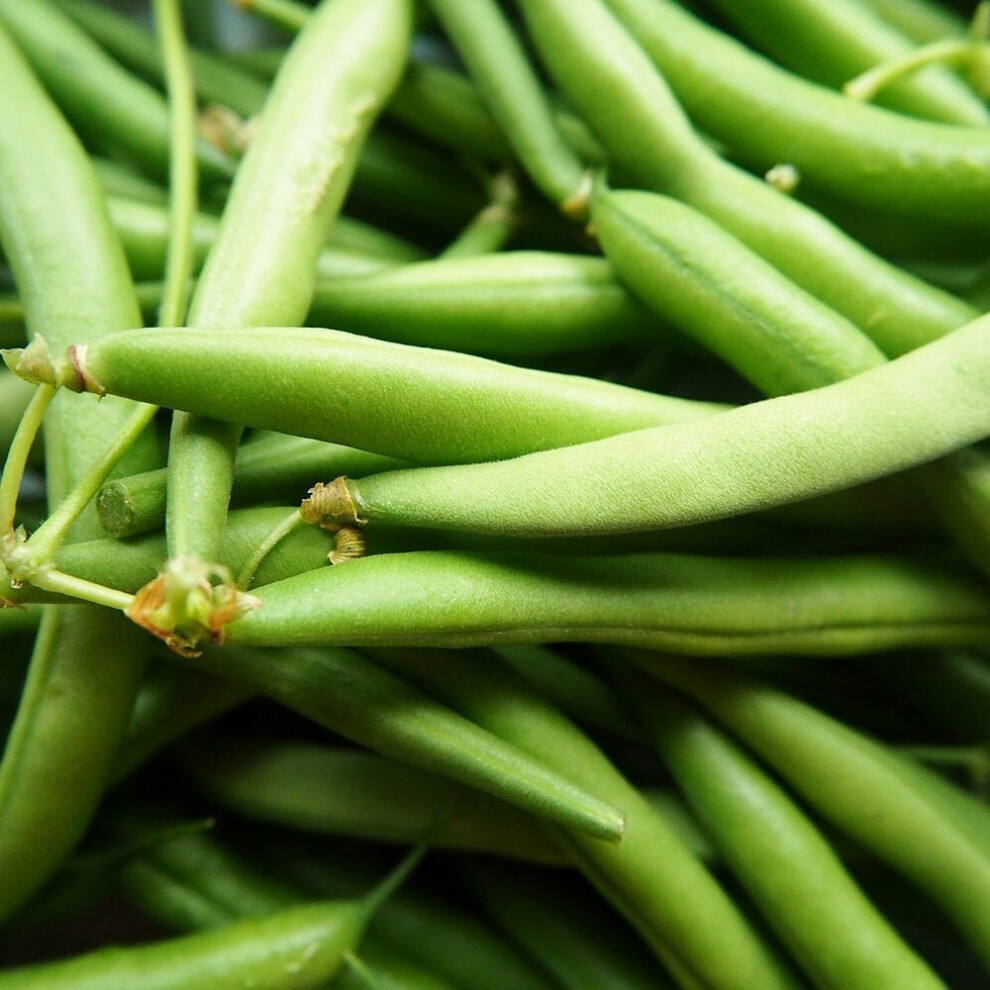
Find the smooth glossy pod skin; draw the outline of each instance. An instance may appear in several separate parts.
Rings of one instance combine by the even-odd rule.
[[[317,285],[308,321],[397,342],[497,357],[516,357],[559,353],[591,347],[662,340],[670,333],[622,288],[608,262],[599,257],[535,251],[512,251],[474,257],[426,261],[355,279],[339,278]]]
[[[990,200],[990,132],[985,128],[957,127],[912,120],[877,107],[855,103],[778,68],[668,0],[606,0],[657,63],[700,128],[759,161],[793,163],[808,181],[865,206],[887,205],[892,211],[968,223],[985,216]]]
[[[407,58],[413,17],[411,0],[346,0],[322,6],[294,43],[277,77],[225,206],[218,233],[189,306],[188,324],[215,328],[301,323],[310,304],[320,253],[351,181],[363,141],[400,77]],[[214,559],[231,490],[235,447],[240,434],[239,420],[223,425],[182,415],[174,417],[169,454],[168,529],[170,557],[197,555],[207,560]]]
[[[867,0],[716,0],[716,7],[764,52],[801,76],[837,89],[869,68],[913,51],[915,42],[884,21]],[[984,127],[990,122],[990,113],[975,92],[947,68],[930,66],[894,83],[879,94],[875,102],[905,114],[956,125]]]
[[[506,457],[651,425],[709,416],[725,407],[646,392],[598,380],[515,367],[468,355],[385,342],[333,330],[288,328],[254,328],[211,331],[160,328],[143,332],[137,345],[119,334],[112,344],[93,344],[85,354],[86,372],[112,393],[157,395],[156,404],[234,422],[348,444],[364,450],[429,463],[449,463]],[[210,386],[211,378],[222,375],[223,388]]]
[[[227,642],[249,645],[323,644],[460,646],[541,642],[621,642],[692,654],[843,654],[874,651],[907,645],[980,643],[990,624],[990,601],[972,574],[912,558],[854,556],[839,558],[736,559],[664,554],[556,558],[524,553],[487,554],[450,551],[424,551],[374,556],[298,576],[257,590],[262,607],[229,626]]]
[[[902,939],[856,883],[820,831],[789,796],[732,738],[706,720],[691,704],[642,674],[633,678],[620,670],[617,675],[648,734],[728,865],[760,907],[761,912],[816,986],[870,990],[886,983],[919,990],[937,990],[946,986]]]
[[[580,110],[605,147],[612,171],[626,182],[677,197],[718,222],[799,285],[853,321],[887,353],[893,356],[932,340],[976,317],[977,310],[892,266],[848,237],[826,218],[717,156],[698,136],[671,91],[637,40],[598,0],[523,0],[522,9],[541,55],[558,85]],[[654,29],[653,0],[646,0],[645,14],[632,25],[641,44],[649,45],[648,33]],[[799,126],[811,130],[804,115]],[[792,161],[775,157],[769,164]],[[978,132],[989,142],[990,132]]]
[[[990,969],[990,861],[984,845],[974,841],[964,825],[957,824],[927,786],[918,786],[919,769],[908,770],[884,746],[802,702],[753,679],[699,662],[688,667],[678,659],[637,653],[632,658],[646,670],[691,696],[767,762],[817,813],[918,885],[952,920],[983,961],[984,969]]]
[[[67,960],[0,972],[0,990],[135,990],[214,990],[219,987],[253,987],[257,990],[303,990],[320,987],[345,965],[345,954],[357,943],[368,918],[361,902],[326,902],[295,907],[261,918],[235,922],[220,928],[137,947],[107,948]]]

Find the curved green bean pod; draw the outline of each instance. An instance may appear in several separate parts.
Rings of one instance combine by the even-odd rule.
[[[302,743],[239,738],[211,732],[192,743],[183,762],[185,771],[206,795],[222,807],[246,817],[309,832],[401,844],[413,842],[428,833],[435,848],[478,850],[511,858],[549,864],[566,864],[567,858],[547,836],[538,819],[488,795],[443,776],[365,752]]]
[[[159,328],[143,331],[136,346],[124,333],[89,345],[82,360],[88,377],[108,391],[134,397],[155,394],[157,404],[223,420],[344,443],[378,453],[426,462],[456,462],[505,457],[654,425],[710,416],[723,406],[646,392],[599,380],[519,368],[468,355],[385,342],[328,329],[250,327],[222,331]],[[224,388],[202,387],[222,364]],[[26,372],[30,358],[19,365]]]
[[[857,203],[884,204],[896,211],[968,223],[981,214],[990,198],[987,161],[990,156],[990,134],[983,128],[956,127],[908,119],[879,108],[855,103],[784,71],[666,0],[606,0],[658,63],[698,126],[758,161],[793,163],[807,180]]]
[[[778,785],[724,733],[710,724],[688,703],[661,688],[644,675],[630,678],[620,672],[620,681],[627,685],[629,699],[641,714],[641,724],[654,741],[680,787],[729,865],[759,906],[760,910],[816,986],[867,990],[884,985],[933,989],[946,986],[900,937],[865,896],[816,827]]]
[[[713,416],[500,461],[385,472],[358,482],[340,479],[328,489],[327,512],[343,521],[386,521],[397,524],[522,536],[587,535],[641,531],[705,521],[808,498],[932,461],[990,435],[990,347],[987,336],[990,317],[983,317],[938,341],[849,379],[811,391],[765,400]],[[168,403],[180,398],[178,360],[161,362],[162,381],[149,390],[145,367],[132,376],[128,364],[146,354],[147,335],[138,347],[131,347],[125,334],[113,338],[114,377],[130,377],[126,389],[111,381],[108,388],[142,400]],[[209,404],[209,412],[239,418],[240,410],[220,411],[229,393],[203,395],[198,388],[187,387],[189,403]],[[89,346],[85,361],[90,373],[99,379],[109,368],[97,343]],[[412,454],[410,422],[395,422],[396,438]],[[353,438],[355,443],[385,451],[379,419],[376,438]],[[451,401],[448,416],[460,415],[464,407]],[[962,489],[974,480],[969,473],[957,480]],[[497,456],[490,443],[480,456]],[[313,428],[299,416],[297,430]],[[202,372],[202,362],[194,361],[196,376]],[[229,367],[223,381],[231,388]]]
[[[837,89],[854,77],[880,63],[903,55],[914,49],[914,43],[882,19],[864,0],[803,0],[799,3],[770,0],[745,0],[741,2],[716,1],[716,7],[749,38],[781,64],[807,78]],[[990,121],[990,113],[976,94],[946,68],[929,67],[884,89],[876,103],[907,114],[961,126],[986,126]]]
[[[5,0],[0,5],[0,20],[14,37],[60,106],[82,135],[102,148],[121,149],[141,167],[157,177],[165,178],[168,167],[168,112],[164,99],[149,86],[126,71],[103,51],[85,32],[48,0]],[[211,179],[229,179],[234,170],[233,162],[217,149],[200,139],[197,144],[198,167]]]
[[[638,653],[635,659],[648,670],[692,696],[778,772],[821,815],[922,888],[953,921],[982,960],[984,968],[990,969],[990,858],[915,780],[918,770],[908,773],[881,745],[787,695],[704,662],[687,665],[676,659]]]
[[[355,947],[376,906],[377,892],[360,901],[315,903],[294,907],[264,917],[233,922],[220,928],[137,947],[101,949],[72,959],[0,972],[1,990],[131,990],[139,986],[148,990],[208,990],[221,986],[252,986],[260,990],[301,990],[320,987],[344,966],[347,953]]]
[[[936,338],[975,317],[977,312],[960,300],[904,273],[860,246],[821,215],[718,158],[697,136],[669,89],[641,47],[598,0],[523,0],[522,6],[542,56],[560,86],[581,111],[606,148],[616,171],[633,178],[637,183],[679,198],[716,220],[799,285],[856,323],[888,354],[896,355]],[[647,0],[635,24],[637,37],[647,46],[651,42],[644,32],[654,31],[653,0]],[[802,111],[801,127],[809,131],[815,128]],[[626,16],[628,4],[615,8]],[[978,132],[989,142],[990,133]]]
[[[106,775],[124,731],[143,667],[141,642],[106,610],[46,610],[16,720],[8,738],[0,771],[0,918],[10,915],[47,880],[83,834],[103,789]],[[83,149],[6,34],[0,30],[0,209],[0,236],[24,305],[29,330],[58,338],[70,324],[86,325],[93,334],[142,324],[124,257],[107,217],[102,192]],[[52,509],[70,491],[132,414],[131,404],[114,402],[101,409],[83,410],[56,397],[49,409],[45,429],[48,499]],[[139,441],[122,466],[124,470],[144,470],[158,461],[152,446]],[[74,536],[81,539],[94,532],[95,514],[85,513],[76,524]],[[101,663],[91,662],[95,650]]]
[[[227,649],[208,652],[196,660],[196,667],[245,683],[306,717],[377,752],[425,770],[437,772],[501,798],[524,809],[611,843],[621,840],[624,824],[622,813],[534,759],[495,738],[350,649],[290,650],[275,658],[269,651]]]
[[[552,834],[574,858],[576,865],[636,930],[681,985],[718,988],[787,987],[794,985],[786,968],[761,941],[731,899],[596,745],[553,707],[530,690],[520,678],[485,652],[452,654],[447,651],[377,651],[379,661],[448,702],[488,730],[564,772],[573,780],[617,800],[627,811],[627,830],[621,847],[611,847],[556,828]]]
[[[472,257],[426,261],[358,278],[338,278],[317,284],[308,322],[323,323],[344,330],[409,344],[495,356],[523,356],[548,354],[666,336],[664,328],[622,289],[606,260],[589,256],[530,251],[515,251]]]
[[[564,642],[622,642],[687,653],[746,654],[795,652],[820,655],[877,651],[902,645],[975,644],[986,634],[990,605],[977,580],[968,574],[906,558],[880,557],[748,559],[646,554],[611,557],[545,557],[534,554],[485,554],[450,551],[422,551],[374,556],[276,582],[257,590],[262,607],[229,626],[227,642],[258,646],[293,644],[422,645],[454,647],[495,643]]]

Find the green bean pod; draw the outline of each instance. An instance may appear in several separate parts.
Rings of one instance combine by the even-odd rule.
[[[990,199],[990,135],[985,128],[959,127],[909,119],[877,107],[859,104],[784,71],[667,0],[606,0],[659,65],[698,126],[757,161],[792,163],[807,180],[863,205],[884,205],[896,212],[909,212],[917,216],[971,223],[981,217]]]
[[[125,70],[111,58],[79,27],[48,0],[5,0],[0,5],[0,20],[14,37],[57,102],[81,134],[104,150],[120,149],[143,169],[159,178],[165,178],[168,168],[168,111],[164,100],[157,92]],[[197,144],[198,163],[205,176],[213,180],[230,178],[234,170],[233,162],[216,148],[200,139]]]
[[[946,986],[899,936],[859,888],[821,833],[780,787],[724,733],[707,722],[689,703],[662,689],[644,675],[630,677],[620,674],[645,730],[654,741],[680,787],[735,874],[750,893],[765,917],[816,986],[867,990],[884,985],[932,989]]]
[[[401,74],[408,50],[412,16],[410,0],[347,1],[323,6],[297,40],[275,83],[258,128],[230,194],[217,239],[206,262],[189,310],[189,325],[223,328],[274,322],[300,324],[311,301],[318,256],[349,185],[363,139]],[[214,559],[231,489],[238,428],[179,415],[173,421],[169,458],[168,525],[170,556],[198,555],[207,560]]]
[[[524,0],[522,8],[541,54],[558,84],[584,115],[606,149],[614,169],[635,183],[680,198],[715,220],[802,287],[853,321],[888,354],[897,355],[942,335],[978,315],[971,307],[888,264],[852,240],[823,216],[722,160],[698,138],[666,83],[635,39],[598,0]],[[669,16],[666,5],[647,0],[634,23],[629,3],[614,7],[629,23],[641,44],[649,48],[657,19],[653,11]],[[802,108],[799,126],[808,132],[815,129]],[[691,42],[684,41],[679,49],[684,56]],[[793,161],[787,156],[769,162]],[[712,67],[705,56],[705,73]],[[822,157],[831,161],[830,149]],[[747,114],[732,110],[741,119]]]
[[[381,662],[441,698],[496,735],[556,767],[575,781],[620,801],[629,816],[622,847],[614,848],[556,828],[552,832],[588,879],[627,920],[681,985],[718,988],[787,987],[794,985],[789,971],[765,944],[717,882],[593,742],[507,668],[483,651],[451,655],[448,651],[405,650],[375,652]]]
[[[401,844],[412,842],[429,833],[433,847],[476,850],[516,859],[560,865],[568,859],[547,836],[538,819],[488,795],[443,776],[365,752],[330,748],[324,745],[250,739],[210,732],[198,736],[185,751],[184,769],[203,793],[223,808],[248,818],[313,833]]]
[[[990,857],[916,782],[917,770],[908,774],[884,747],[786,694],[705,663],[686,665],[676,659],[637,653],[637,662],[695,699],[780,774],[796,792],[822,816],[923,889],[953,921],[981,959],[984,968],[990,969]]]
[[[837,89],[856,76],[878,64],[911,52],[915,45],[862,0],[802,0],[798,3],[769,0],[745,0],[741,3],[717,0],[716,7],[748,38],[785,67],[813,81]],[[988,126],[990,114],[980,98],[948,69],[930,66],[889,86],[878,96],[877,103],[910,115],[962,126]]]
[[[96,608],[45,611],[18,713],[7,739],[0,775],[0,919],[9,916],[47,880],[83,834],[104,788],[105,779],[125,729],[143,667],[141,642],[110,613]],[[107,215],[102,192],[82,147],[4,31],[0,33],[0,213],[0,236],[25,308],[28,329],[58,339],[69,325],[85,326],[94,334],[142,324],[125,260]],[[114,402],[101,409],[83,410],[57,396],[48,410],[45,428],[47,491],[50,509],[58,505],[133,413],[131,404]],[[145,470],[158,462],[155,446],[142,440],[134,446],[122,466],[124,471]],[[96,516],[88,511],[77,521],[73,538],[91,536]],[[101,662],[91,662],[96,650]]]
[[[929,0],[856,0],[869,8],[905,35],[921,44],[964,35],[967,29],[966,21],[960,15],[948,8]]]
[[[505,457],[655,425],[709,416],[725,407],[646,392],[599,380],[519,368],[468,355],[385,342],[332,330],[288,327],[275,330],[253,327],[221,331],[159,328],[143,331],[136,346],[123,334],[78,351],[92,385],[132,397],[156,395],[156,404],[222,420],[345,443],[372,452],[423,462],[458,462]],[[224,388],[204,387],[213,370],[223,366]]]
[[[487,913],[569,990],[592,990],[601,986],[619,990],[666,990],[674,985],[619,921],[617,915],[596,898],[587,884],[572,876],[549,875],[544,871],[513,864],[511,869],[487,863],[477,857],[465,862],[462,856],[458,871]]]
[[[621,642],[692,654],[852,654],[909,645],[979,643],[990,621],[987,597],[971,574],[905,557],[739,559],[640,553],[619,557],[545,557],[534,554],[482,554],[445,550],[378,555],[272,583],[257,591],[263,606],[229,626],[228,642],[255,646],[321,644],[458,646],[543,642]]]
[[[426,261],[359,278],[338,278],[317,284],[308,322],[403,343],[499,357],[541,355],[630,342],[642,342],[667,336],[666,330],[621,288],[609,264],[601,258],[537,251],[514,251],[473,257]]]
[[[102,949],[70,959],[0,972],[0,989],[7,990],[131,990],[138,986],[152,990],[209,990],[214,987],[251,985],[259,990],[301,990],[321,987],[345,965],[346,957],[359,940],[374,908],[374,901],[313,903],[294,907],[260,918],[236,921],[217,929],[135,947]]]

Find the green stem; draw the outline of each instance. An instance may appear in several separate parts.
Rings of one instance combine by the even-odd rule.
[[[197,208],[196,125],[196,97],[188,50],[184,35],[179,0],[154,0],[154,18],[159,37],[169,103],[170,151],[170,181],[169,238],[164,287],[159,314],[159,324],[165,326],[182,326],[188,304],[194,259],[192,227]]]
[[[132,603],[134,599],[133,595],[52,569],[44,569],[34,574],[30,580],[33,585],[43,590],[76,598],[84,601],[122,611],[126,610]]]
[[[259,545],[245,564],[237,578],[236,587],[242,591],[247,591],[257,570],[265,558],[274,547],[304,522],[298,509],[294,509],[290,515],[277,525]]]
[[[494,176],[490,183],[490,202],[472,220],[468,225],[440,254],[440,258],[468,257],[497,252],[502,249],[513,233],[517,225],[518,188],[512,174],[505,170]]]
[[[56,391],[55,387],[44,385],[38,388],[23,415],[10,446],[0,481],[0,540],[13,535],[18,494],[31,448],[40,429],[44,414]]]
[[[902,56],[877,65],[844,84],[843,92],[847,97],[862,102],[869,102],[882,90],[908,75],[933,64],[963,66],[975,63],[986,56],[986,42],[980,39],[967,38],[963,39],[948,39],[920,47]]]

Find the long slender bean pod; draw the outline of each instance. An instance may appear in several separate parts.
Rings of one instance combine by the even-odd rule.
[[[757,903],[764,915],[816,986],[867,990],[887,983],[901,987],[937,988],[945,985],[907,945],[863,893],[813,823],[772,779],[725,734],[706,721],[690,704],[642,676],[622,678],[646,732],[652,737],[679,785],[728,863]]]
[[[742,4],[718,1],[716,5],[727,18],[769,55],[788,68],[812,80],[837,89],[854,77],[878,64],[901,56],[913,50],[914,43],[886,22],[862,0],[831,0],[827,3],[807,0],[797,3],[779,3],[774,0],[746,0]],[[877,103],[907,114],[961,126],[986,126],[990,121],[990,113],[977,95],[947,69],[930,67],[885,89]]]
[[[760,160],[792,162],[806,179],[853,201],[934,218],[953,219],[964,224],[979,216],[988,199],[985,160],[990,154],[990,135],[985,128],[954,127],[905,118],[876,107],[856,104],[780,69],[667,0],[606,0],[660,66],[699,127]]]
[[[923,889],[953,921],[982,960],[984,968],[990,968],[990,858],[915,782],[917,771],[909,775],[881,745],[779,691],[703,663],[688,667],[676,659],[643,654],[636,657],[647,669],[692,696],[775,769],[820,814]]]
[[[795,652],[814,654],[870,652],[909,644],[978,644],[990,620],[988,600],[972,575],[907,558],[883,557],[745,559],[646,554],[617,557],[543,557],[533,554],[483,554],[449,551],[425,551],[374,556],[273,583],[257,591],[262,607],[229,626],[228,642],[249,645],[324,644],[461,646],[529,642],[622,642],[687,653],[744,654]]]
[[[308,744],[242,738],[209,732],[191,743],[182,764],[199,789],[219,805],[246,817],[308,832],[392,843],[409,843],[430,832],[433,847],[476,850],[541,863],[560,864],[567,859],[549,838],[535,817],[446,777],[365,752]]]
[[[409,525],[535,536],[627,532],[683,525],[779,505],[853,485],[932,461],[990,435],[990,347],[986,341],[990,317],[982,317],[936,342],[846,380],[811,391],[765,400],[709,417],[531,454],[505,461],[386,472],[360,482],[339,481],[329,494],[328,514],[354,521],[380,519]],[[76,350],[70,367],[51,368],[42,354],[37,372],[43,380],[118,392],[131,397],[284,430],[315,433],[313,409],[292,415],[293,422],[258,422],[266,382],[298,379],[298,359],[272,353],[266,331],[228,332],[224,339],[222,369],[225,390],[202,391],[203,355],[214,350],[208,338],[199,354],[168,330],[144,333],[138,346],[124,333]],[[389,453],[384,441],[391,435],[411,453],[412,421],[383,416],[377,389],[365,410],[376,437],[346,438],[358,445]],[[440,443],[435,425],[464,411],[449,392],[434,399],[426,443]],[[269,404],[289,409],[289,398],[279,386]],[[239,396],[234,392],[234,372],[243,369],[247,385]],[[152,338],[164,341],[163,355],[149,361]],[[25,373],[32,361],[16,353],[9,362]],[[282,332],[284,341],[299,340],[307,331]],[[489,441],[482,456],[498,456]],[[333,420],[340,438],[339,415]]]
[[[886,263],[851,239],[821,215],[720,159],[698,138],[667,85],[641,47],[598,0],[577,0],[574,4],[553,0],[523,0],[522,9],[545,62],[559,85],[584,114],[617,170],[641,185],[680,198],[720,223],[798,284],[852,320],[888,354],[899,354],[947,332],[977,315],[971,307]],[[657,23],[691,16],[668,10],[663,0],[648,0],[634,8],[627,0],[613,5],[648,49]],[[801,129],[815,131],[802,103]],[[678,49],[681,53],[694,42],[688,38]],[[832,153],[826,149],[821,156],[828,162]],[[793,161],[787,156],[769,162]]]
[[[391,668],[443,698],[488,730],[555,766],[576,780],[621,802],[629,817],[622,847],[613,848],[555,828],[554,835],[574,858],[578,867],[629,922],[683,987],[775,987],[792,985],[790,975],[752,929],[725,892],[591,740],[548,703],[529,690],[519,677],[484,653],[452,655],[444,651],[379,651],[376,655]]]
[[[135,397],[135,393],[155,393],[158,404],[232,422],[341,442],[378,453],[429,462],[454,462],[504,457],[652,425],[709,416],[725,407],[651,393],[597,380],[514,367],[472,356],[384,342],[332,330],[288,327],[276,330],[255,327],[214,333],[210,330],[144,330],[136,347],[122,334],[75,352],[93,386]],[[202,388],[219,362],[224,368],[224,388]],[[11,356],[10,361],[27,374],[33,359]],[[59,369],[66,384],[79,387],[75,372]],[[383,395],[394,396],[396,402],[382,403]]]
[[[124,731],[142,668],[140,643],[105,610],[88,609],[46,612],[18,713],[0,765],[0,868],[3,877],[0,916],[7,916],[42,885],[82,835],[103,788],[106,773]],[[85,153],[6,35],[0,32],[0,68],[4,97],[0,105],[0,232],[25,308],[30,331],[58,337],[70,324],[86,325],[93,334],[141,325],[126,264],[108,219],[101,191]],[[84,410],[57,397],[50,408],[45,433],[49,504],[54,509],[131,414],[131,404],[111,403],[100,409]],[[125,470],[142,470],[156,463],[150,448],[141,442],[126,461]],[[86,514],[75,527],[78,538],[94,533],[95,516]],[[91,662],[94,649],[100,653],[101,663]],[[95,723],[91,713],[98,708],[102,717]]]

